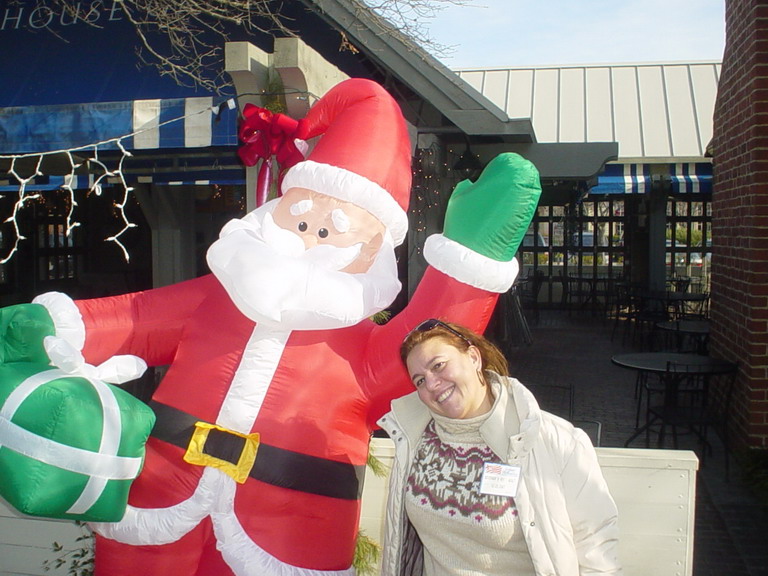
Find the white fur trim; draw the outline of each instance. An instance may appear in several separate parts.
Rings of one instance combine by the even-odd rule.
[[[428,236],[424,246],[424,256],[428,263],[438,270],[459,281],[477,288],[493,292],[502,293],[507,291],[512,285],[519,272],[519,265],[516,259],[505,262],[494,260],[478,253],[440,234]]]
[[[61,292],[48,292],[40,295],[33,299],[31,303],[43,305],[51,316],[55,329],[55,335],[65,340],[77,350],[82,350],[85,342],[85,328],[81,313],[71,298]]]
[[[237,576],[355,576],[355,570],[351,567],[344,570],[318,570],[293,566],[285,563],[274,557],[259,546],[248,536],[235,514],[234,510],[235,488],[234,482],[230,482],[221,486],[220,496],[222,511],[211,515],[218,548],[227,564]]]
[[[219,470],[214,468],[206,468],[195,491],[190,498],[170,507],[156,509],[138,508],[128,505],[124,517],[118,522],[88,523],[94,530],[104,537],[123,543],[133,545],[160,545],[177,541],[200,523],[213,509],[224,484],[232,480]]]
[[[262,324],[257,324],[252,333],[242,355],[239,365],[225,397],[216,420],[216,424],[247,434],[253,429],[254,424],[270,386],[291,333],[289,330],[273,329]]]
[[[397,246],[404,241],[408,228],[407,214],[389,192],[376,183],[361,175],[337,166],[307,160],[297,164],[287,171],[282,182],[283,191],[296,187],[304,188],[349,202],[363,208],[379,219],[389,230]]]

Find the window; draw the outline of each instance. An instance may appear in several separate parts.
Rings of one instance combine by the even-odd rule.
[[[74,252],[74,234],[66,235],[66,222],[56,223],[48,223],[44,222],[37,225],[38,239],[38,264],[39,268],[38,279],[42,281],[47,281],[75,279],[76,259]]]
[[[667,240],[666,257],[667,275],[671,277],[680,276],[690,277],[693,285],[700,286],[702,290],[708,290],[711,271],[711,202],[709,196],[687,194],[670,197],[667,204]]]

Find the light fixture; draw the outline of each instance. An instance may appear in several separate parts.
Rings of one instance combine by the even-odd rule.
[[[470,179],[478,173],[482,169],[482,165],[478,157],[471,151],[468,139],[467,138],[465,151],[461,155],[457,162],[453,165],[453,169],[466,178]]]

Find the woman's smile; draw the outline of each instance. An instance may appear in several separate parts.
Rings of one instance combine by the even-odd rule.
[[[446,390],[438,396],[437,401],[438,403],[442,403],[446,400],[452,395],[454,388],[452,387]]]

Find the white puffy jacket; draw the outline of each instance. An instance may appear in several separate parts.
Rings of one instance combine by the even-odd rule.
[[[505,462],[522,466],[521,480],[515,500],[524,536],[538,576],[584,576],[594,574],[619,575],[617,510],[602,474],[595,451],[586,433],[561,418],[541,410],[532,394],[515,378],[503,378],[492,372],[485,372],[498,399],[491,414],[481,427],[480,432],[487,445]],[[390,479],[383,555],[382,576],[421,575],[421,551],[414,530],[406,518],[404,504],[405,483],[415,448],[431,418],[429,411],[414,393],[392,402],[392,410],[379,421],[379,425],[389,434],[395,444],[395,457]]]

